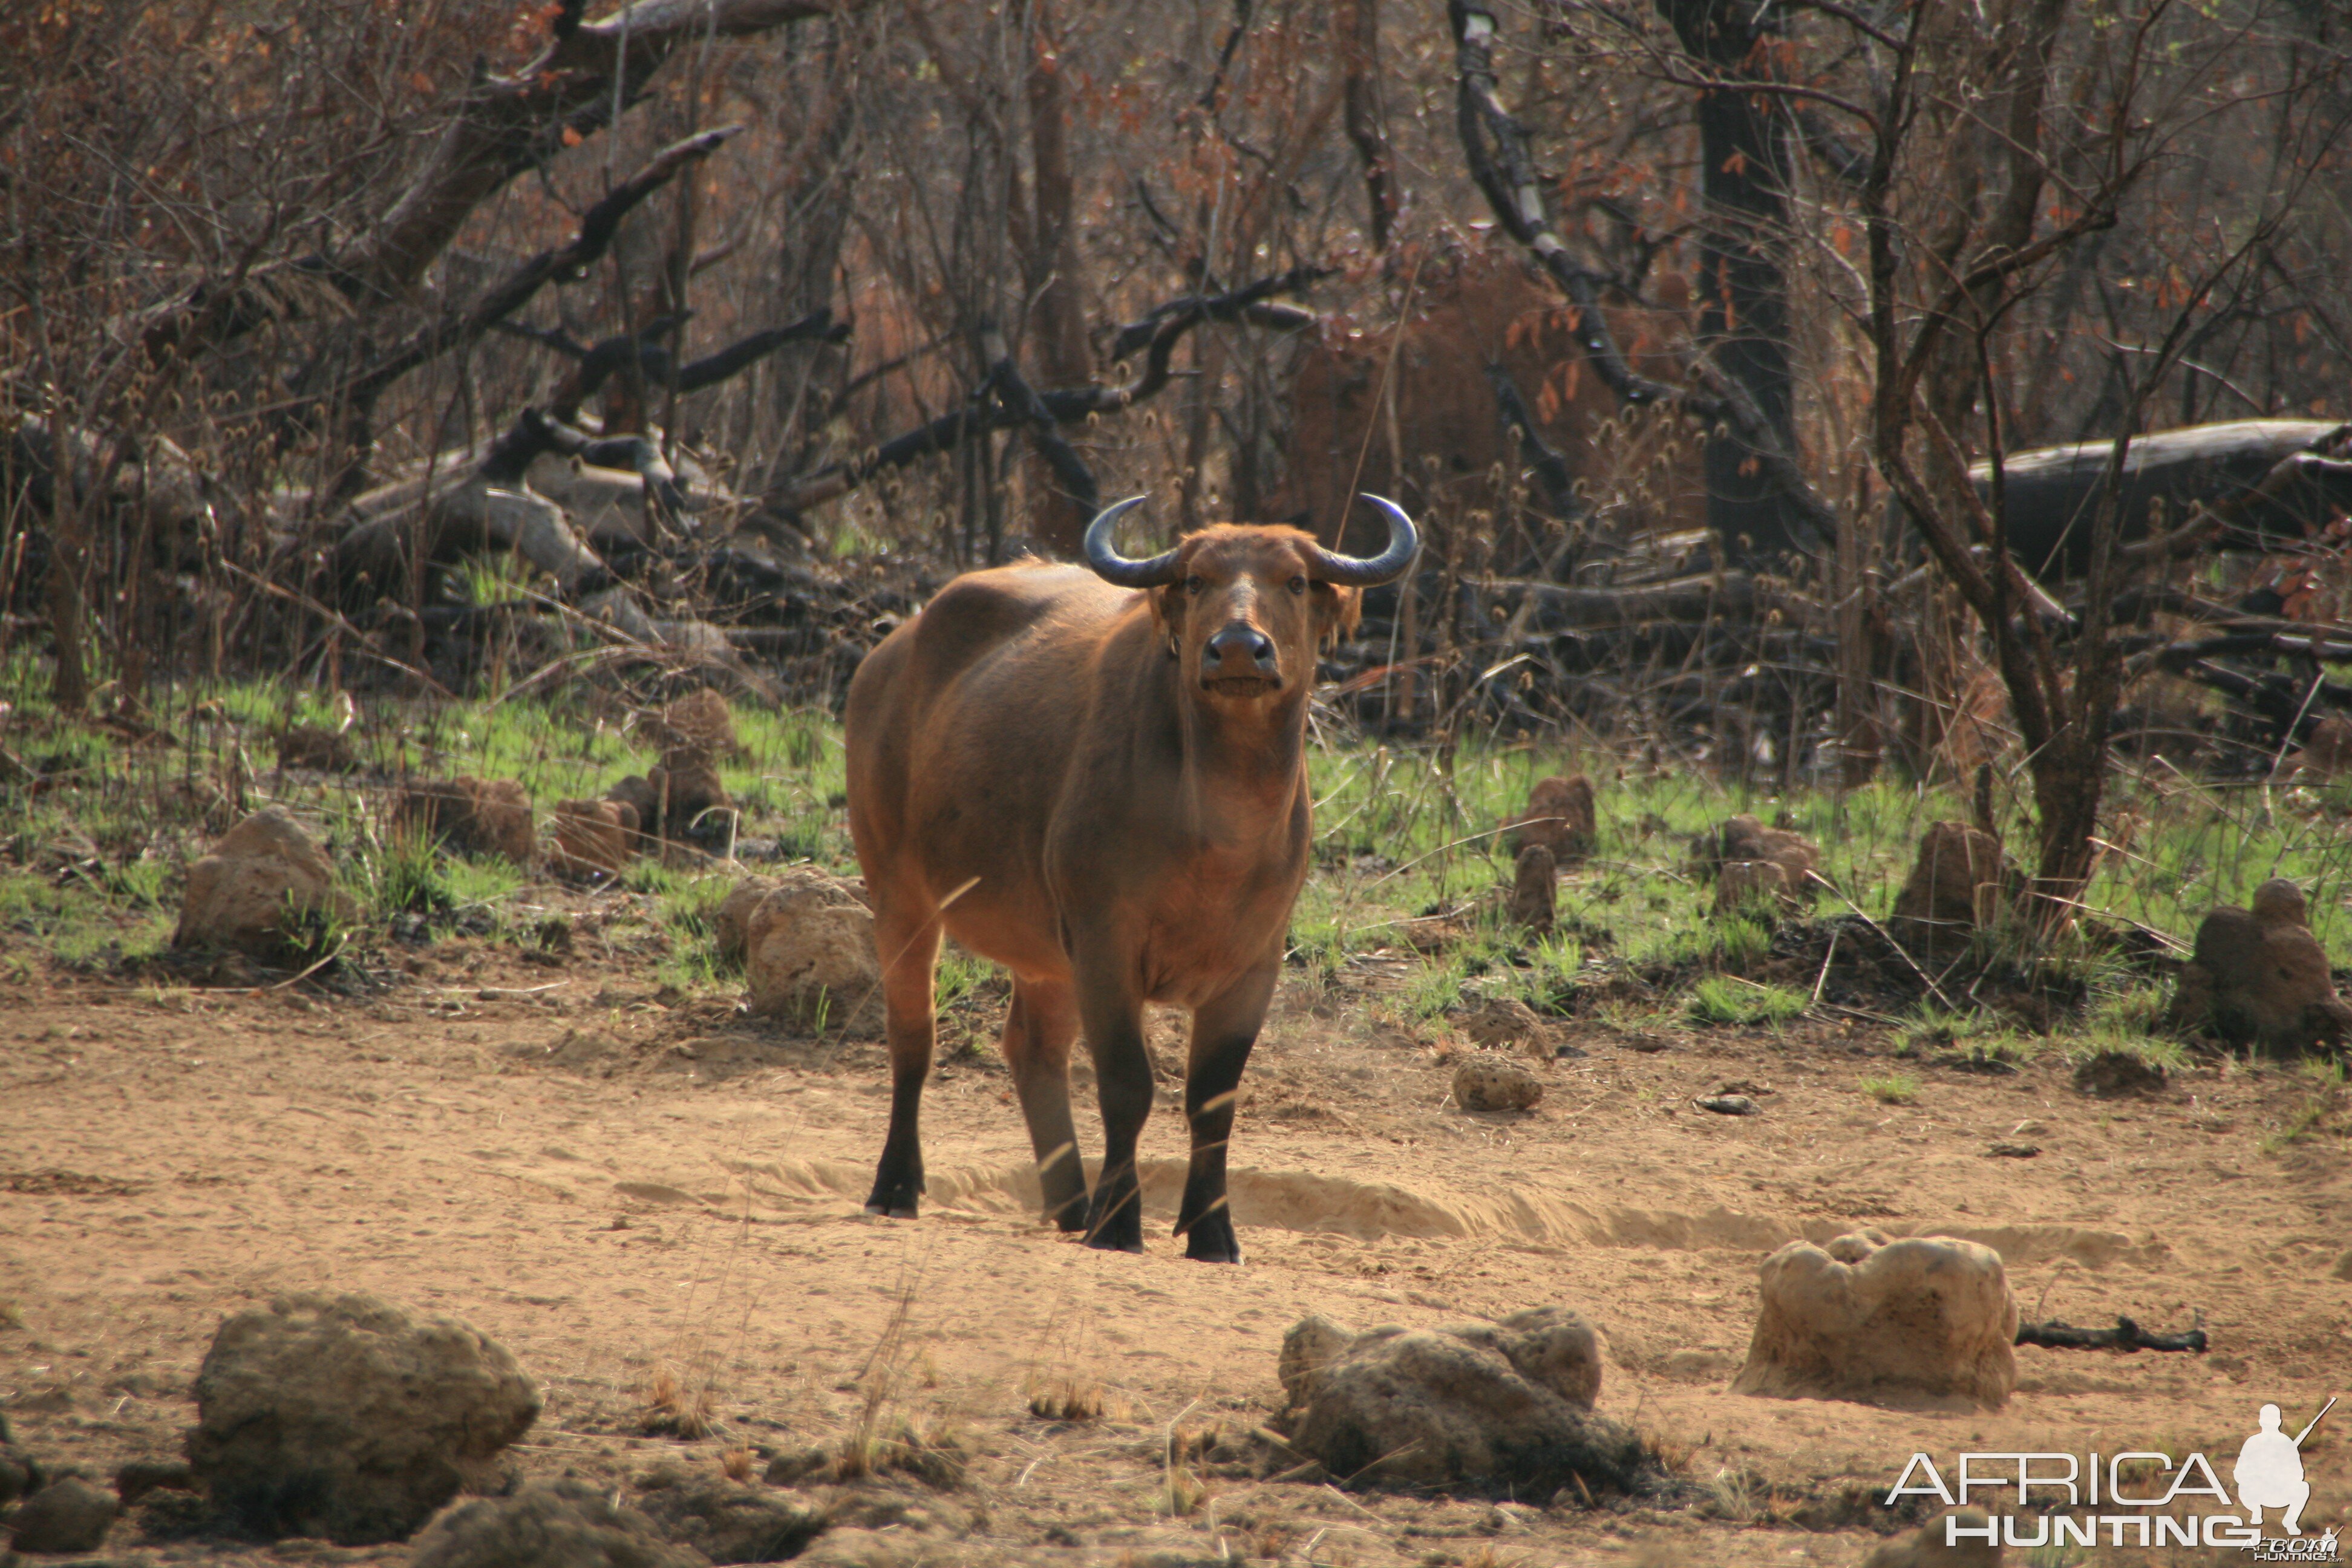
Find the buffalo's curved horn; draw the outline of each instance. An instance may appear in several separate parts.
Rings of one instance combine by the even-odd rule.
[[[1367,558],[1354,557],[1318,547],[1318,576],[1327,583],[1349,586],[1366,586],[1390,582],[1402,575],[1412,564],[1420,547],[1417,530],[1410,516],[1391,500],[1366,493],[1359,498],[1385,512],[1391,528],[1388,543],[1380,554]]]
[[[1097,513],[1085,533],[1083,549],[1087,563],[1098,576],[1117,585],[1141,588],[1166,584],[1174,579],[1177,552],[1174,548],[1140,561],[1121,555],[1112,542],[1112,531],[1119,518],[1149,499],[1144,494],[1113,503]]]

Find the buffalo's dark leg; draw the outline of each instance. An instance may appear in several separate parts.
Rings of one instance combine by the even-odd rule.
[[[1116,961],[1090,965],[1080,958],[1077,1004],[1097,1079],[1098,1099],[1105,1129],[1105,1155],[1088,1209],[1086,1241],[1093,1248],[1142,1252],[1140,1195],[1136,1163],[1137,1142],[1153,1102],[1154,1079],[1142,1030],[1141,1004],[1119,981],[1102,977],[1123,973]]]
[[[936,911],[927,908],[910,911],[894,900],[883,900],[876,916],[877,952],[882,963],[887,1028],[892,1079],[892,1100],[888,1130],[866,1212],[903,1218],[915,1218],[925,1184],[919,1126],[919,1101],[934,1051],[934,969],[940,935]]]
[[[1066,1231],[1076,1231],[1086,1225],[1087,1195],[1069,1100],[1067,1077],[1069,1047],[1078,1030],[1076,1004],[1067,982],[1015,980],[1000,1046],[1012,1076],[1034,1150],[1045,1217]]]
[[[1227,1153],[1235,1110],[1238,1083],[1265,1015],[1278,971],[1276,964],[1265,964],[1194,1012],[1185,1092],[1185,1107],[1192,1140],[1190,1164],[1174,1232],[1188,1237],[1186,1257],[1198,1260],[1240,1264],[1242,1257],[1227,1196]]]

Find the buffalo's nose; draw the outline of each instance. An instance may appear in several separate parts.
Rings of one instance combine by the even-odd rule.
[[[1244,623],[1236,622],[1225,626],[1213,636],[1206,645],[1210,661],[1219,671],[1229,670],[1247,660],[1254,673],[1272,676],[1277,669],[1274,643],[1263,632]]]

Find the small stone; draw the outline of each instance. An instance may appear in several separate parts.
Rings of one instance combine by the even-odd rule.
[[[882,1017],[879,963],[875,951],[872,916],[847,883],[812,868],[799,868],[782,873],[744,920],[744,949],[751,1011],[757,1016],[783,1018],[828,1031],[877,1028]]]
[[[517,867],[529,867],[535,858],[537,842],[530,797],[517,781],[487,780],[463,775],[449,781],[409,781],[394,800],[394,823],[402,831],[426,837],[467,855],[501,855]]]
[[[1463,1110],[1478,1112],[1524,1110],[1541,1101],[1547,1089],[1542,1079],[1520,1063],[1494,1052],[1476,1052],[1465,1056],[1457,1064],[1453,1079],[1453,1096]]]
[[[1580,773],[1565,777],[1552,776],[1538,781],[1531,788],[1528,809],[1506,824],[1505,848],[1517,859],[1528,847],[1539,846],[1550,851],[1557,863],[1565,864],[1582,859],[1597,847],[1597,818],[1594,791],[1589,777]]]
[[[1539,936],[1550,934],[1556,921],[1557,861],[1553,850],[1540,844],[1529,844],[1518,852],[1507,909],[1508,918],[1513,924]]]
[[[639,839],[635,809],[625,802],[583,799],[559,801],[554,807],[555,843],[550,867],[559,874],[584,878],[610,877],[624,868],[633,856]]]
[[[114,1494],[71,1476],[53,1481],[29,1497],[18,1508],[9,1522],[14,1531],[15,1551],[30,1553],[66,1553],[93,1551],[101,1544],[119,1511],[120,1504]]]
[[[1745,1365],[1732,1386],[1735,1393],[1774,1397],[1813,1397],[1868,1402],[1927,1400],[1997,1410],[2005,1405],[2017,1381],[2013,1349],[2019,1317],[2000,1255],[1979,1244],[1943,1237],[1889,1238],[1874,1229],[1837,1237],[1825,1247],[1793,1241],[1766,1258],[1761,1270],[1761,1308]]]
[[[322,1534],[340,1544],[364,1545],[404,1538],[537,1418],[539,1390],[504,1349],[454,1318],[415,1315],[371,1295],[290,1295],[228,1317],[217,1332],[194,1381],[199,1423],[186,1441],[191,1467],[222,1510],[264,1534]]]
[[[2101,1099],[2159,1094],[2168,1083],[2166,1069],[2124,1052],[2103,1051],[2093,1056],[2079,1065],[2073,1078],[2076,1091]]]
[[[509,1497],[470,1499],[440,1513],[416,1537],[410,1568],[706,1568],[709,1561],[692,1548],[666,1542],[646,1514],[623,1504],[603,1489],[574,1478],[529,1483]]]
[[[272,805],[244,818],[190,868],[182,912],[173,941],[174,947],[226,947],[267,961],[281,955],[297,921],[321,912],[341,922],[357,919],[357,903],[335,886],[333,863],[283,807]]]
[[[1998,1142],[1990,1145],[1986,1152],[1988,1157],[2030,1159],[2037,1157],[2041,1152],[2039,1145],[2008,1142]]]
[[[2273,878],[2256,889],[2248,910],[2227,906],[2210,911],[2199,927],[2192,960],[2182,968],[2166,1022],[2174,1029],[2210,1029],[2231,1047],[2257,1046],[2284,1054],[2340,1045],[2352,1034],[2352,1011],[2336,994],[2326,952],[2310,930],[2304,895],[2293,881]]]
[[[1864,1561],[1863,1568],[2000,1568],[2004,1557],[2000,1544],[1985,1538],[1984,1532],[1996,1522],[1982,1509],[1971,1506],[1954,1510],[1931,1521],[1906,1538],[1880,1545]],[[1947,1517],[1956,1519],[1970,1534],[1948,1544]]]
[[[1965,949],[1977,931],[1991,924],[2000,908],[2013,900],[2022,883],[1997,837],[1964,822],[1946,821],[1934,824],[1921,840],[1913,869],[1898,897],[1887,928],[1895,940],[1917,954],[1953,955]]]
[[[1744,1094],[1719,1094],[1696,1098],[1693,1102],[1697,1108],[1718,1114],[1733,1116],[1746,1116],[1758,1114],[1760,1109],[1754,1100]]]

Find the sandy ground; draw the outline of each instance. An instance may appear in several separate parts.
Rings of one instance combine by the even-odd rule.
[[[1327,997],[1287,984],[1245,1084],[1233,1188],[1247,1267],[1191,1265],[1167,1234],[1183,1137],[1169,1088],[1151,1124],[1149,1255],[1095,1254],[1032,1220],[1025,1139],[1003,1072],[983,1058],[943,1065],[926,1105],[931,1200],[920,1222],[883,1222],[860,1212],[887,1107],[878,1047],[765,1033],[719,1001],[654,994],[639,964],[523,965],[509,950],[446,942],[371,999],[38,985],[0,992],[0,1410],[35,1455],[105,1476],[125,1459],[178,1457],[195,1368],[222,1314],[289,1289],[365,1290],[463,1318],[508,1345],[546,1388],[546,1415],[513,1457],[526,1474],[572,1469],[628,1486],[664,1461],[715,1470],[727,1448],[782,1453],[840,1436],[866,1404],[953,1431],[972,1457],[957,1504],[991,1541],[1322,1563],[1857,1563],[1890,1525],[1874,1498],[1913,1450],[2236,1451],[2265,1400],[2299,1420],[2352,1381],[2352,1285],[2329,1276],[2352,1237],[2352,1165],[2339,1139],[2263,1148],[2305,1093],[2290,1072],[2205,1067],[2151,1100],[2089,1100],[2054,1063],[1999,1079],[1928,1067],[1916,1106],[1880,1105],[1855,1080],[1887,1068],[1885,1037],[1839,1024],[1636,1038],[1576,1026],[1535,1112],[1478,1117],[1451,1107],[1444,1065],[1379,1017],[1380,962]],[[1170,1430],[1255,1426],[1276,1409],[1276,1355],[1285,1328],[1311,1310],[1353,1324],[1445,1322],[1555,1301],[1585,1312],[1610,1345],[1601,1405],[1682,1455],[1693,1489],[1733,1506],[1626,1511],[1361,1494],[1213,1469],[1203,1507],[1177,1518],[1160,1507]],[[1729,1394],[1756,1314],[1758,1262],[1777,1244],[1866,1226],[1969,1236],[1998,1247],[2027,1316],[2210,1331],[2206,1356],[2021,1350],[2019,1394],[2000,1415],[1928,1414]],[[163,1492],[116,1527],[112,1562],[404,1562],[408,1550],[246,1542],[207,1525],[192,1500]],[[2309,1444],[2310,1526],[2352,1521],[2352,1419],[2333,1418]],[[707,1394],[717,1429],[698,1441],[644,1435],[652,1388]],[[1067,1423],[1030,1415],[1033,1389],[1101,1388],[1108,1414]],[[1735,1079],[1768,1089],[1754,1118],[1709,1116],[1688,1100]],[[2122,1551],[2089,1562],[2243,1562],[2245,1553]],[[2032,1160],[1989,1156],[2000,1140],[2039,1145]]]

